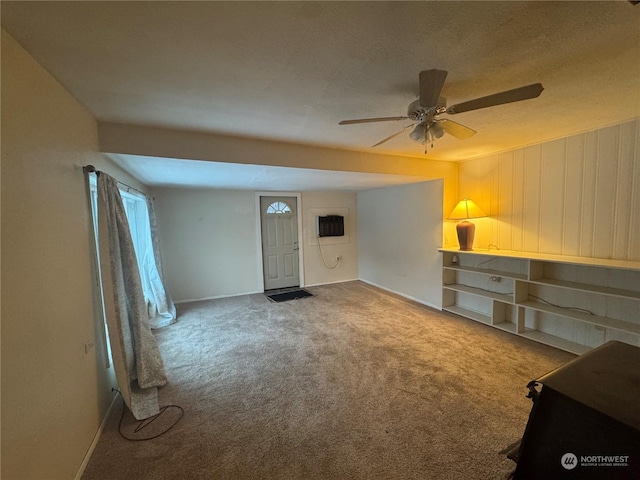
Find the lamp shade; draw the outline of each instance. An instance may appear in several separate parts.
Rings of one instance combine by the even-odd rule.
[[[423,123],[419,123],[410,134],[410,138],[419,143],[424,144],[426,143],[426,135],[427,129],[425,124]]]
[[[460,201],[452,211],[448,217],[449,220],[462,220],[469,219],[486,217],[487,215],[471,200],[465,197]]]
[[[444,130],[442,126],[437,122],[433,122],[429,128],[430,131],[435,138],[441,138],[444,134]]]

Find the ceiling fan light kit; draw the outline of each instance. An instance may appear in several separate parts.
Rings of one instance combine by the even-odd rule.
[[[423,144],[426,143],[426,139],[427,129],[425,124],[423,123],[419,123],[414,129],[409,136],[413,140]]]
[[[408,136],[413,140],[424,145],[430,143],[432,147],[434,139],[440,138],[447,133],[458,139],[466,139],[474,135],[477,131],[446,118],[438,118],[444,114],[451,115],[508,103],[530,99],[538,97],[544,89],[540,82],[478,98],[447,107],[445,98],[440,97],[448,72],[443,70],[433,69],[419,72],[419,93],[418,98],[409,104],[407,116],[383,117],[344,120],[340,121],[339,125],[392,121],[413,120],[414,123],[376,143],[373,147],[379,146],[402,133],[407,129],[416,126]]]

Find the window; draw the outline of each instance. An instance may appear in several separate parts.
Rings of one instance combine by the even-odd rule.
[[[278,201],[271,204],[267,209],[266,213],[269,214],[280,214],[291,213],[291,209],[287,203]]]
[[[140,273],[146,300],[150,297],[148,288],[145,282],[146,278],[143,274],[144,270],[143,266],[145,260],[145,256],[151,249],[146,199],[138,195],[132,194],[121,189],[120,192],[127,217]]]
[[[148,221],[148,212],[145,198],[140,195],[133,194],[122,189],[120,191],[132,238],[139,268],[141,272],[145,253],[149,247],[150,235]],[[97,219],[97,177],[94,175],[90,175],[91,197],[94,222],[94,229],[96,236],[98,240]]]

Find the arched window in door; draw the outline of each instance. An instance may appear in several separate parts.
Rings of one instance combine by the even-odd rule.
[[[291,213],[291,209],[287,203],[279,201],[271,203],[265,212],[268,214],[280,214]]]

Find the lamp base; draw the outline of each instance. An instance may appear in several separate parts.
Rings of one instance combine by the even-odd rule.
[[[475,225],[467,221],[459,222],[456,227],[459,244],[460,248],[458,249],[462,251],[467,251],[472,250],[474,238],[475,230]]]

